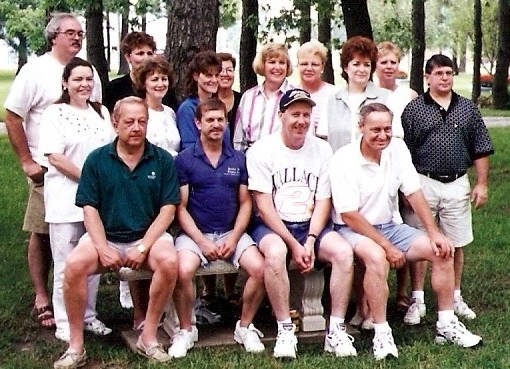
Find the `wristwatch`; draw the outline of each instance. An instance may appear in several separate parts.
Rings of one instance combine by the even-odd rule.
[[[142,254],[144,254],[145,253],[147,249],[146,248],[143,244],[140,243],[137,247],[137,250]]]

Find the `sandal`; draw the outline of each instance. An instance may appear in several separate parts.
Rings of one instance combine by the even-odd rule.
[[[49,329],[54,329],[56,326],[53,311],[51,305],[47,305],[39,308],[37,308],[34,306],[30,314],[31,318],[37,323],[38,323],[39,327]],[[49,324],[46,322],[51,321]]]

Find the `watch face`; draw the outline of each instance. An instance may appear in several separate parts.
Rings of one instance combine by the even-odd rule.
[[[141,244],[140,243],[137,247],[138,251],[143,254],[146,250],[145,246]]]

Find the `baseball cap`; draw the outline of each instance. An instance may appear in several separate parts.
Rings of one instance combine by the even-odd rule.
[[[305,101],[310,103],[311,107],[314,107],[316,104],[312,99],[309,93],[305,90],[296,88],[297,89],[291,89],[286,92],[280,99],[279,108],[282,113],[289,105],[298,101]]]

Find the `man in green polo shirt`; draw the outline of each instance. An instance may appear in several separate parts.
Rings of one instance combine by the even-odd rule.
[[[153,270],[147,313],[144,327],[137,342],[138,353],[156,362],[170,361],[170,356],[163,350],[156,337],[157,327],[168,299],[173,292],[177,277],[178,261],[172,238],[166,231],[174,218],[176,206],[180,202],[178,181],[173,160],[169,153],[149,143],[145,138],[148,118],[148,107],[142,99],[135,97],[127,97],[116,103],[111,119],[118,136],[113,143],[99,148],[91,153],[84,164],[76,198],[76,205],[83,207],[85,224],[87,231],[69,257],[66,265],[64,281],[64,297],[70,325],[70,337],[69,348],[53,366],[58,369],[78,368],[86,364],[83,333],[83,319],[86,300],[86,282],[89,275],[107,270],[119,270],[122,266],[134,269],[145,268]]]

